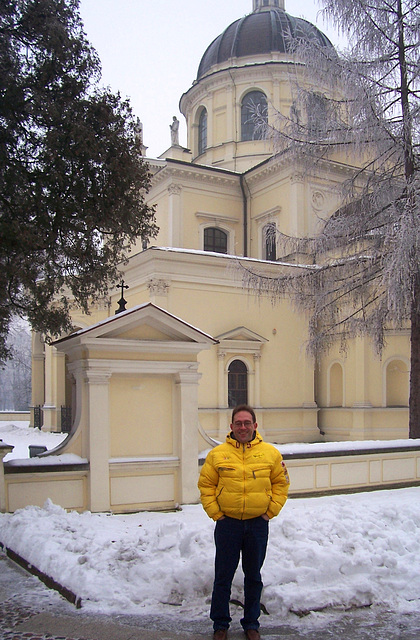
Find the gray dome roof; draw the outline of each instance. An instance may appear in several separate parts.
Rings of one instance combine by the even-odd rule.
[[[274,52],[285,53],[290,53],[293,39],[300,38],[307,40],[313,40],[322,46],[333,48],[332,43],[319,29],[305,19],[292,17],[283,10],[273,8],[268,11],[254,12],[234,22],[209,45],[202,58],[198,69],[197,80],[204,76],[213,66],[227,61],[231,58],[237,58]]]

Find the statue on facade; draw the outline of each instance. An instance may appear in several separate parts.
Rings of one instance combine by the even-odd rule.
[[[179,147],[179,121],[176,116],[173,116],[173,122],[169,125],[171,132],[171,146],[175,146],[178,145]]]
[[[138,117],[137,116],[135,127],[135,136],[138,143],[142,145],[143,143],[143,125]]]
[[[144,144],[143,139],[143,125],[139,118],[137,117],[136,123],[134,129],[136,143],[137,147],[139,150],[141,155],[145,155],[147,148]]]

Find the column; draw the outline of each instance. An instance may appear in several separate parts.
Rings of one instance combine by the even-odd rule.
[[[260,367],[261,355],[259,352],[253,354],[254,366],[254,371],[253,382],[254,380],[253,389],[254,387],[253,397],[251,400],[251,406],[259,407],[261,406],[260,387]]]
[[[218,361],[218,397],[217,401],[219,407],[225,407],[227,403],[226,395],[225,372],[225,358],[226,354],[225,351],[218,351],[217,355]]]
[[[44,405],[45,397],[45,362],[44,343],[41,336],[38,332],[32,332],[32,376],[31,411],[30,426],[34,428],[34,413],[33,409],[38,406],[42,407]]]
[[[92,512],[109,511],[110,507],[109,455],[110,439],[109,394],[110,371],[104,370],[93,371],[88,369],[85,373],[85,382],[87,389],[88,408],[87,412],[88,446],[88,457],[90,464],[90,472],[89,476],[90,486],[90,508]]]
[[[217,400],[219,408],[223,408],[228,406],[228,399],[227,395],[228,385],[228,373],[225,368],[225,362],[226,352],[223,350],[217,352],[218,364],[218,398]],[[226,412],[219,412],[218,417],[218,434],[217,438],[223,442],[226,436],[227,431]]]
[[[5,443],[2,441],[0,441],[0,513],[5,513],[7,505],[6,492],[6,488],[4,476],[4,471],[3,460],[6,455],[12,451],[14,447]]]
[[[171,184],[168,189],[169,196],[168,203],[168,232],[169,246],[174,247],[182,247],[182,211],[181,196],[182,190],[181,185]]]
[[[351,439],[360,440],[366,439],[370,425],[370,421],[371,415],[369,410],[372,406],[368,398],[368,363],[369,359],[367,338],[357,338],[355,341],[355,359],[353,375],[354,379],[355,399],[353,403],[353,429],[351,435]]]
[[[289,215],[290,223],[290,234],[293,235],[300,236],[304,235],[305,230],[304,227],[305,206],[304,195],[304,178],[303,174],[295,174],[290,177],[290,198],[289,205],[290,211]]]
[[[43,431],[54,432],[58,431],[57,422],[57,412],[58,410],[56,402],[57,382],[57,376],[56,361],[57,351],[55,347],[49,345],[45,345],[45,395],[44,404],[42,408],[43,412]],[[58,355],[62,356],[65,355],[61,353]]]
[[[180,473],[178,489],[179,495],[179,502],[183,504],[198,502],[199,495],[197,486],[198,476],[198,384],[201,375],[195,369],[188,371],[181,371],[176,374],[175,380],[177,396],[178,420],[174,421],[178,432],[177,444],[180,461]]]

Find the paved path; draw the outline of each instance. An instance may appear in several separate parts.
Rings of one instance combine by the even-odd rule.
[[[179,628],[179,619],[175,621],[170,618],[124,615],[113,616],[97,615],[76,608],[57,593],[47,588],[35,577],[30,575],[11,561],[0,550],[0,640],[180,640],[212,640],[211,623],[191,622],[186,629]],[[286,625],[273,626],[276,621],[261,619],[264,626],[261,631],[262,640],[420,640],[420,613],[413,615],[397,616],[391,612],[383,612],[379,615],[367,610],[359,610],[343,615],[321,616],[317,627],[309,626],[307,619],[298,620],[294,626]],[[236,623],[229,633],[229,640],[244,640],[244,636]]]

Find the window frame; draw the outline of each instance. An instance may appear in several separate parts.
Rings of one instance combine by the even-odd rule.
[[[198,155],[202,155],[206,152],[208,145],[208,113],[206,108],[202,107],[199,114],[198,119],[198,134],[197,147]]]
[[[224,229],[216,225],[209,225],[203,228],[203,251],[210,252],[221,253],[226,255],[228,254],[229,240],[229,233]],[[225,238],[225,251],[222,251],[216,247],[216,242],[213,242],[213,248],[206,248],[206,236],[209,232],[216,232],[223,235]]]
[[[246,363],[243,359],[236,357],[230,361],[227,368],[228,378],[228,386],[227,390],[228,396],[228,405],[230,409],[240,404],[248,404],[249,392],[249,369]],[[241,387],[237,385],[233,387],[231,385],[232,377],[234,376],[236,380],[238,376],[242,376],[242,378],[245,382],[245,386]],[[244,369],[244,371],[231,372],[231,367],[237,363],[240,363]],[[236,394],[232,400],[231,398],[232,394]]]
[[[263,103],[263,109],[262,113],[266,122],[268,122],[268,103],[266,94],[259,89],[254,89],[247,92],[242,98],[240,108],[241,136],[241,142],[246,142],[265,139],[262,134],[261,130],[256,131],[255,126],[248,114],[250,113],[250,105],[255,96],[259,96],[259,100],[255,100],[255,105],[258,110]],[[245,113],[247,109],[249,113]]]
[[[268,222],[262,227],[263,239],[263,245],[264,259],[268,261],[277,261],[277,241],[276,237],[277,231],[277,227],[275,222]],[[273,229],[273,232],[268,232],[269,229]]]

